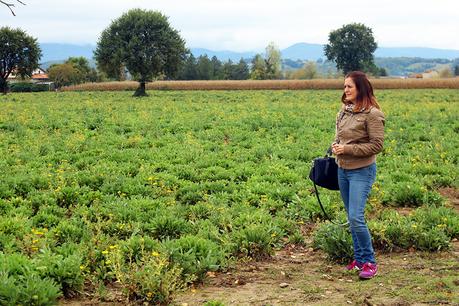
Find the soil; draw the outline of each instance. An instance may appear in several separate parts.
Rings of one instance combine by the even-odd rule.
[[[441,195],[447,199],[447,200],[455,210],[459,212],[459,189],[454,188],[450,187],[446,187],[438,190],[438,191]]]
[[[279,251],[268,261],[247,263],[225,273],[209,273],[205,283],[180,294],[175,300],[176,305],[188,306],[195,305],[203,305],[207,302],[220,302],[224,305],[413,305],[450,304],[459,303],[459,299],[449,298],[453,291],[459,292],[459,243],[455,240],[452,251],[435,254],[416,252],[377,254],[379,273],[373,280],[360,281],[356,272],[346,272],[343,266],[328,262],[324,253],[309,248],[295,247],[291,246]],[[431,296],[437,283],[443,287],[442,272],[446,272],[448,277],[453,278],[453,288],[448,288],[442,296]],[[411,296],[409,291],[404,293],[405,288],[415,285],[413,289],[419,291],[419,296]],[[424,279],[431,283],[427,287]],[[397,275],[404,275],[399,279]]]

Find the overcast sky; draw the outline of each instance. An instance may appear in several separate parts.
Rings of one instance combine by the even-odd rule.
[[[20,27],[42,42],[56,42],[80,44],[96,44],[101,31],[124,12],[132,8],[158,10],[169,17],[171,25],[179,31],[189,47],[200,47],[214,50],[259,51],[272,41],[282,49],[299,42],[318,43],[323,44],[327,43],[329,32],[349,23],[359,22],[371,27],[378,45],[382,47],[427,47],[447,49],[459,49],[459,0],[316,0],[312,1],[288,0],[271,1],[267,0],[99,0],[62,1],[58,0],[23,0],[27,6],[16,5],[16,17],[12,16],[6,7],[0,5],[0,26]]]

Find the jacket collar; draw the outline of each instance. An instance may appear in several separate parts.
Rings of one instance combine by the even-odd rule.
[[[356,112],[347,110],[346,106],[347,105],[343,104],[342,105],[341,111],[347,113],[352,114],[365,113],[369,113],[372,107],[371,107],[368,109],[364,109],[360,111]]]

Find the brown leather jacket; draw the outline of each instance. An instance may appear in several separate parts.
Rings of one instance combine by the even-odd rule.
[[[364,167],[369,165],[376,161],[376,154],[382,151],[384,139],[384,124],[385,120],[383,112],[374,107],[360,112],[355,112],[347,111],[343,105],[342,110],[338,113],[336,123],[336,133],[335,142],[344,145],[344,154],[338,155],[336,159],[339,167],[346,169],[355,169]]]

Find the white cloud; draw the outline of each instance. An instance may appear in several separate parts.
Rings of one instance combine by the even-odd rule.
[[[245,0],[171,0],[91,1],[25,0],[27,6],[16,6],[17,17],[13,17],[6,8],[0,7],[0,27],[5,25],[22,28],[42,42],[90,43],[95,44],[101,31],[109,25],[111,21],[131,8],[138,8],[159,10],[169,17],[172,26],[178,29],[191,47],[201,47],[218,50],[228,49],[242,51],[261,50],[272,40],[283,49],[296,42],[326,43],[329,32],[351,22],[360,22],[372,28],[379,46],[419,46],[452,49],[459,49],[459,41],[456,36],[459,31],[459,4],[454,0],[379,0],[373,1],[363,0],[343,1],[339,0],[319,1],[286,0],[280,1]]]

